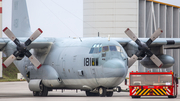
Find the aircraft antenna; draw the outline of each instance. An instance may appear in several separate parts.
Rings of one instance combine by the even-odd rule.
[[[98,33],[98,38],[99,36],[99,31]]]
[[[108,35],[108,41],[110,41],[110,35]]]

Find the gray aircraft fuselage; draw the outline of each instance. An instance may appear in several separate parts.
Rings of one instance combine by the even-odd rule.
[[[26,57],[19,61],[18,60],[14,61],[15,64],[19,70],[28,82],[33,79],[42,79],[44,84],[49,87],[53,88],[68,89],[80,89],[84,90],[91,89],[102,86],[108,88],[112,88],[118,86],[125,78],[127,74],[128,69],[127,60],[128,62],[128,57],[122,46],[118,42],[114,40],[109,40],[106,38],[85,38],[81,39],[65,38],[47,38],[47,42],[49,40],[53,42],[50,50],[45,59],[41,68],[37,70],[34,67]],[[12,54],[14,50],[13,43],[8,43],[6,50],[8,55]],[[32,51],[40,62],[44,54],[36,53],[37,49]],[[59,84],[55,83],[53,85],[49,82],[55,82],[60,79]],[[20,38],[21,42],[23,39]]]

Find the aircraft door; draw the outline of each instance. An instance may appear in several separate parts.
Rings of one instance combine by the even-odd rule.
[[[62,63],[62,69],[61,70],[64,77],[67,77],[66,73],[66,69],[65,60],[63,60]]]
[[[95,68],[91,68],[91,72],[93,77],[94,77],[95,82],[98,84],[97,78],[96,69]]]
[[[61,78],[67,77],[66,72],[66,63],[65,65],[66,62],[64,57],[66,56],[64,55],[60,56],[62,55],[60,55],[56,64],[56,66],[58,69],[59,74]]]
[[[94,79],[97,84],[98,84],[99,73],[97,72],[101,71],[98,69],[102,68],[98,65],[100,65],[99,58],[91,58],[91,64],[92,62],[91,68],[91,72]],[[96,56],[94,57],[98,57],[100,56]]]

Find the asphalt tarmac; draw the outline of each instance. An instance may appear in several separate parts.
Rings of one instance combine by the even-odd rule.
[[[25,81],[22,81],[18,82],[0,82],[0,101],[58,101],[56,100],[61,101],[101,101],[99,100],[104,101],[140,101],[138,100],[145,101],[153,101],[151,100],[158,101],[170,101],[168,100],[175,101],[180,101],[180,94],[178,94],[177,98],[173,98],[169,99],[169,98],[165,96],[161,97],[154,97],[150,96],[150,97],[145,96],[140,98],[141,99],[133,99],[129,96],[129,92],[119,92],[121,93],[114,92],[113,96],[111,97],[86,97],[85,92],[83,91],[78,90],[78,92],[77,92],[74,90],[65,90],[62,94],[62,91],[60,90],[54,90],[50,92],[49,93],[47,97],[34,97],[32,93],[29,89],[28,87],[28,83]],[[121,89],[126,89],[127,87],[123,82],[120,86],[123,88]],[[178,92],[180,92],[180,83],[179,85]]]

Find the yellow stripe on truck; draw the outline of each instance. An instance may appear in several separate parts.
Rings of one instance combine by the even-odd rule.
[[[162,95],[164,95],[159,89],[155,89]]]
[[[147,89],[143,89],[139,95],[140,95]]]
[[[148,90],[142,95],[146,95],[147,93],[150,89],[146,89]]]
[[[141,90],[140,88],[137,93],[136,91],[136,95],[138,95],[138,94]]]
[[[158,95],[160,94],[158,93],[157,93],[155,89],[151,89]]]

